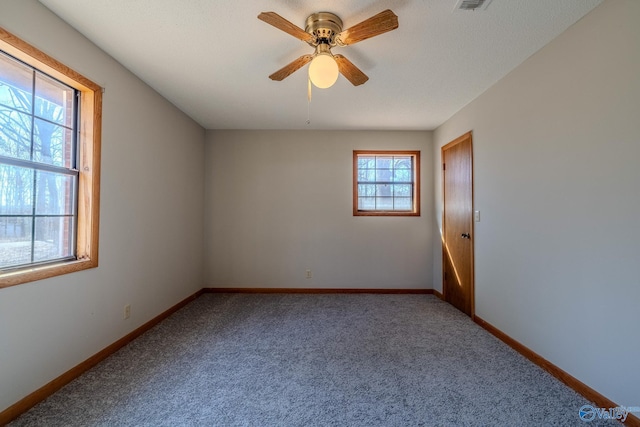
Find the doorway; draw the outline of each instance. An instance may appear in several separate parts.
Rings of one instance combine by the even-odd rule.
[[[443,233],[443,299],[473,318],[474,313],[474,239],[473,206],[473,162],[472,133],[468,132],[447,144],[441,148],[443,187],[443,217],[442,221]]]

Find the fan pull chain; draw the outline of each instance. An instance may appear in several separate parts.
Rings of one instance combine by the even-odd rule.
[[[308,79],[308,94],[307,92],[308,98],[308,112],[306,124],[309,125],[310,125],[311,121],[310,120],[310,105],[312,96],[311,87],[311,81],[312,80]]]

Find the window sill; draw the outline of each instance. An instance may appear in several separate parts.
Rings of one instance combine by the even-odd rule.
[[[352,216],[402,216],[400,217],[420,216],[420,212],[411,212],[389,211],[355,211]]]
[[[42,266],[34,267],[30,267],[23,269],[4,273],[0,273],[0,288],[5,288],[25,283],[44,279],[97,267],[98,263],[97,260],[89,259],[83,259],[79,260],[69,261]]]

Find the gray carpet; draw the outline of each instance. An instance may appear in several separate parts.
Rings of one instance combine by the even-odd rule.
[[[205,294],[13,422],[12,426],[424,426],[581,426],[606,425],[598,422],[584,423],[577,412],[587,401],[474,324],[470,319],[432,295],[303,294]]]

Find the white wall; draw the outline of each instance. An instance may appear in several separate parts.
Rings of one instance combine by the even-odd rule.
[[[204,130],[104,53],[34,0],[16,0],[0,2],[0,25],[104,87],[102,155],[102,177],[99,268],[0,290],[0,410],[4,409],[201,288],[203,284],[202,248],[204,164]],[[124,321],[122,317],[124,304],[131,304],[131,319]]]
[[[434,154],[439,164],[441,145],[472,129],[474,142],[475,208],[481,211],[481,222],[476,224],[476,314],[613,401],[625,405],[640,405],[640,341],[637,330],[640,323],[640,162],[640,3],[636,0],[607,0],[445,123],[435,131]],[[442,207],[440,172],[436,172],[437,216],[439,221]],[[434,268],[434,283],[441,287],[440,268]]]
[[[206,237],[205,284],[212,287],[362,288],[432,288],[433,197],[432,146],[431,132],[262,131],[208,131],[206,149],[207,174],[205,187]],[[421,150],[422,217],[353,217],[352,212],[352,152],[356,149],[384,149]],[[305,279],[305,269],[312,269],[313,279]]]

